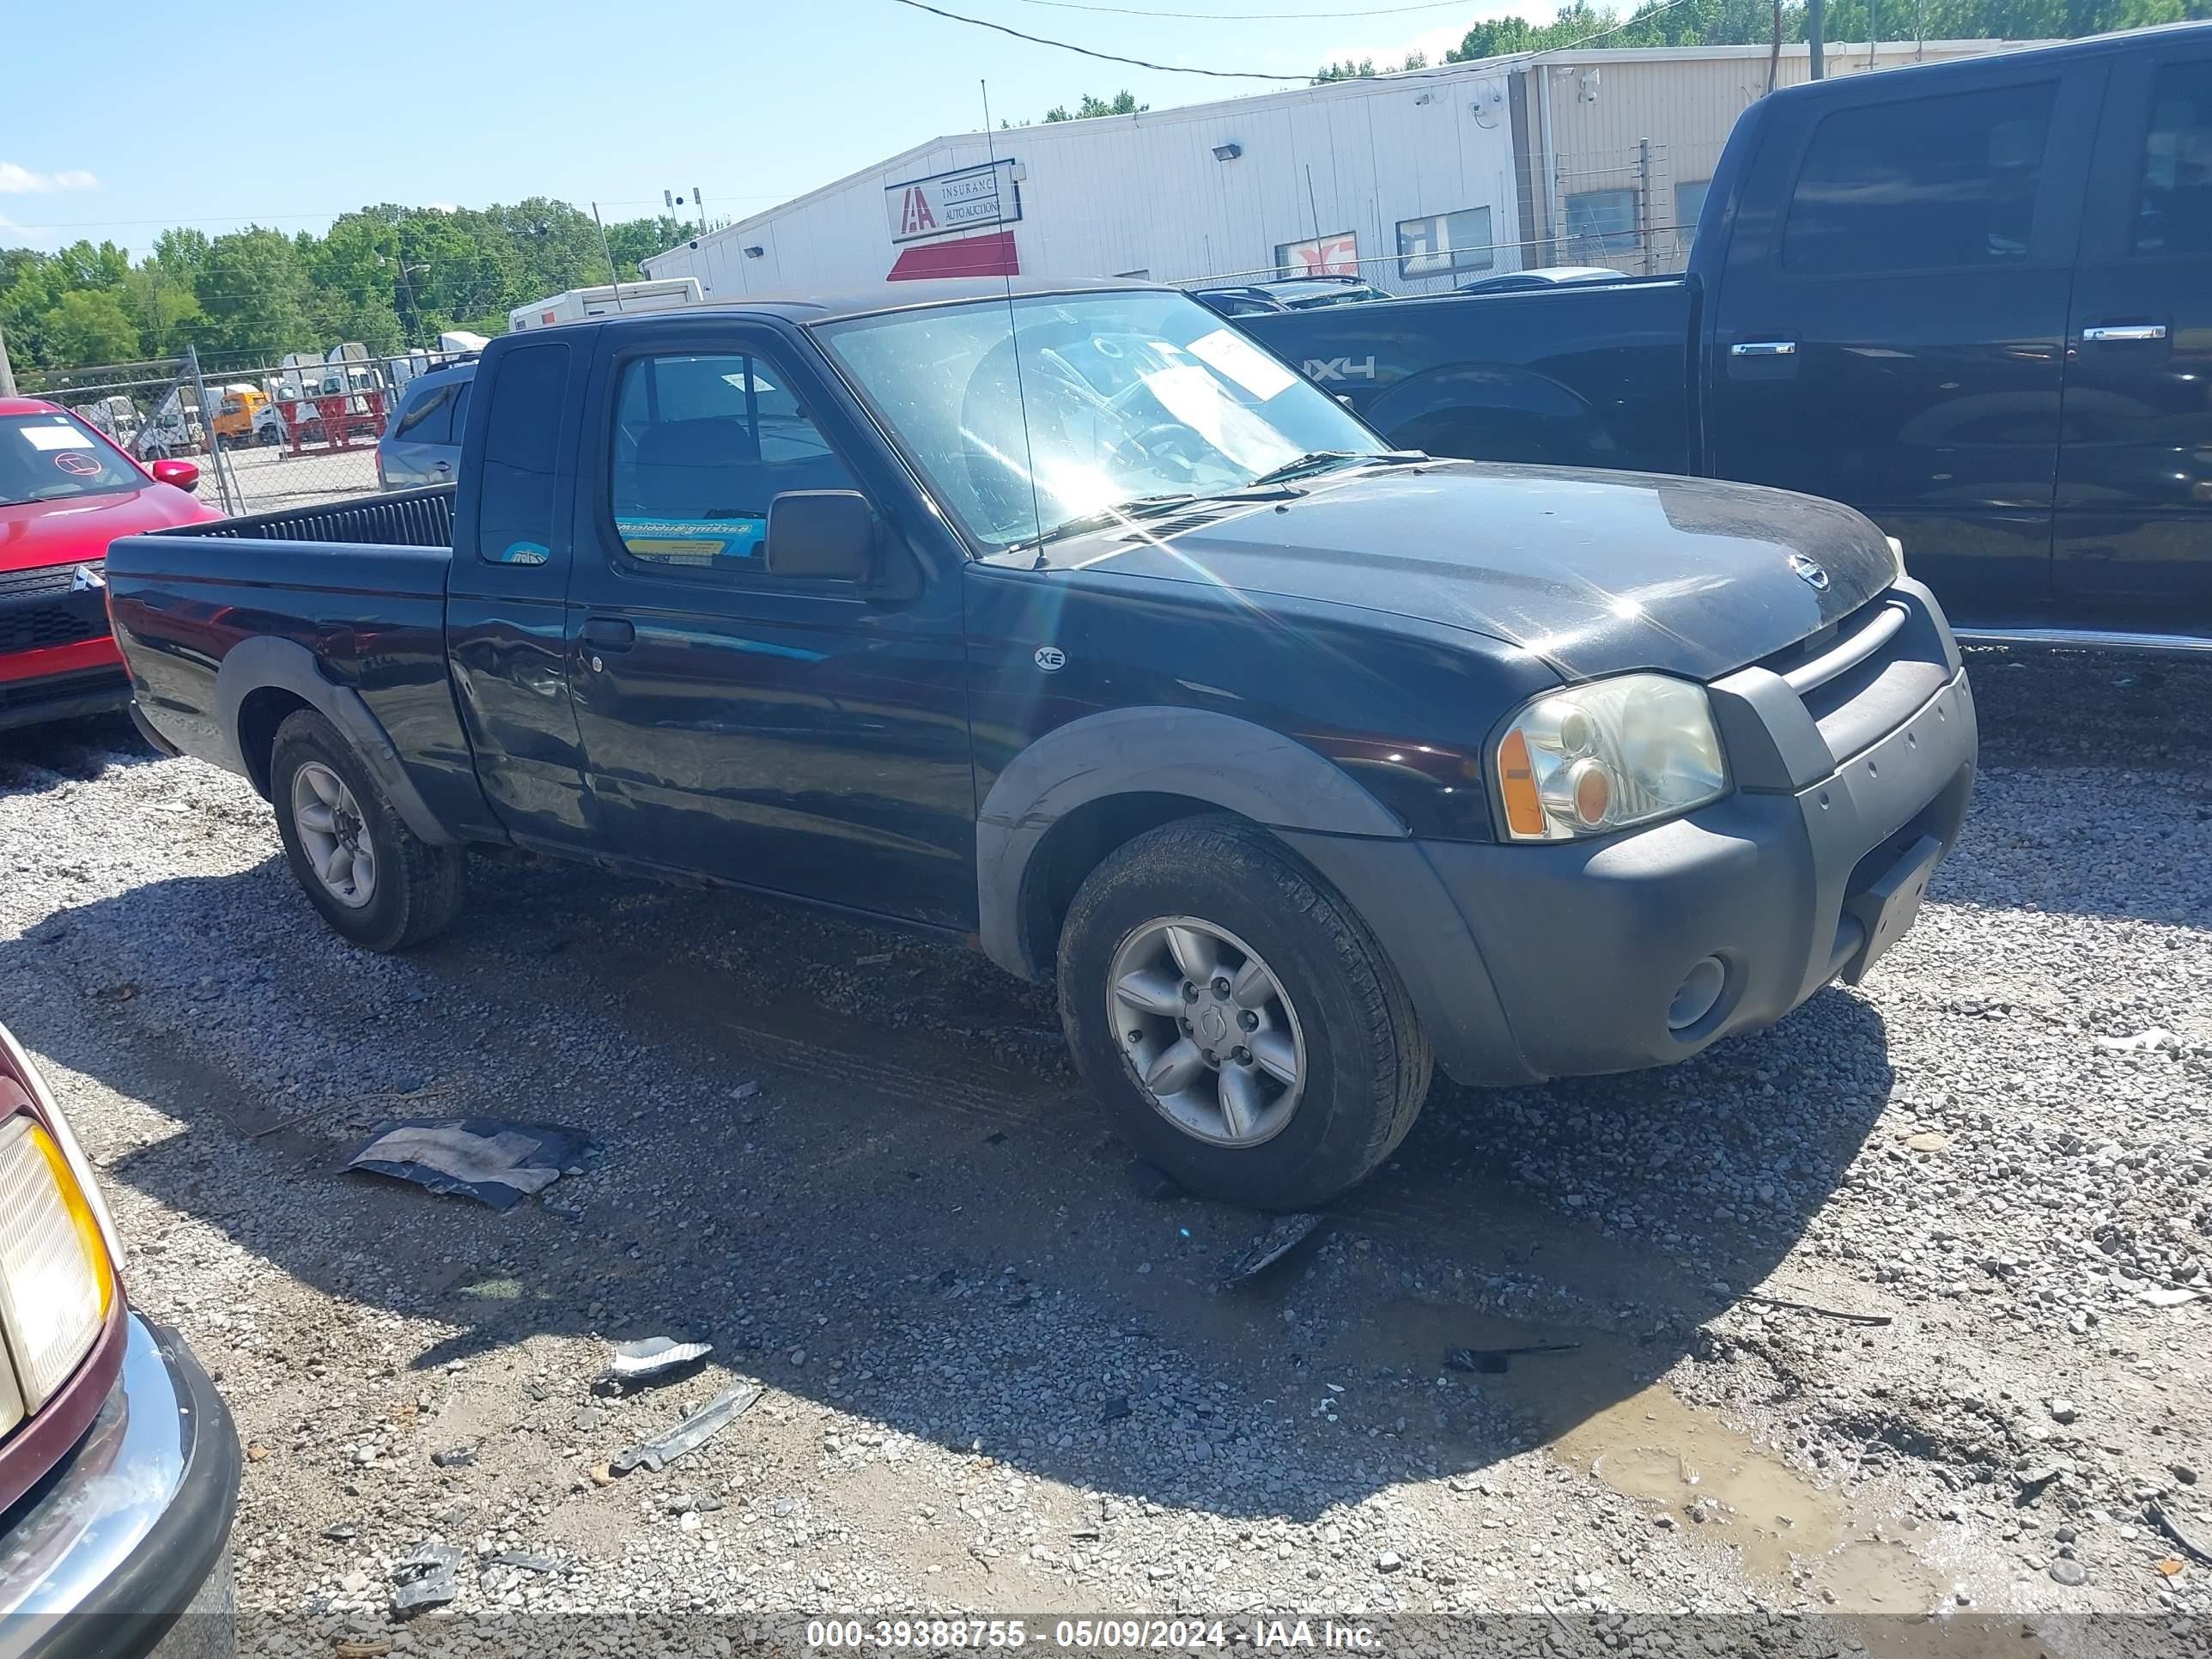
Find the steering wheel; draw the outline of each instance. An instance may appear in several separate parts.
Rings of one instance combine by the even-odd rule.
[[[1162,421],[1153,422],[1115,440],[1106,448],[1102,459],[1109,465],[1120,459],[1127,450],[1135,449],[1147,452],[1147,458],[1153,459],[1170,457],[1188,466],[1190,459],[1180,453],[1179,442],[1191,436],[1190,428],[1178,422]],[[1157,453],[1150,452],[1150,441],[1157,435],[1178,441],[1164,443]]]

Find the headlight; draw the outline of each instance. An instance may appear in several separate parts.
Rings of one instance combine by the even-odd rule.
[[[52,1134],[26,1113],[0,1122],[0,1329],[13,1365],[21,1411],[35,1412],[70,1376],[94,1344],[115,1297],[115,1279],[98,1214]]]
[[[1652,673],[1636,673],[1560,690],[1539,698],[1521,710],[1498,744],[1495,766],[1509,833],[1516,841],[1563,840],[1603,833],[1682,812],[1721,797],[1728,789],[1725,763],[1705,690],[1695,684]]]

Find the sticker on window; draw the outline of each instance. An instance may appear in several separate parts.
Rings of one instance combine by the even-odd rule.
[[[766,529],[765,518],[750,516],[732,520],[701,520],[617,517],[616,523],[626,549],[632,556],[658,562],[708,566],[722,560],[760,557]]]
[[[1188,351],[1262,401],[1270,399],[1297,382],[1296,375],[1233,331],[1224,328],[1212,331],[1189,343]]]
[[[50,452],[73,449],[89,449],[94,447],[93,440],[75,428],[65,424],[57,424],[50,426],[25,426],[18,428],[29,444],[35,449]]]
[[[97,458],[76,450],[62,450],[52,456],[54,464],[58,469],[71,475],[82,477],[97,476],[102,469]]]

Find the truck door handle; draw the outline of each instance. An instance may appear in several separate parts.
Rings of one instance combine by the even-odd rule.
[[[1798,349],[1796,341],[1773,340],[1769,341],[1741,342],[1731,344],[1730,356],[1739,358],[1765,358],[1794,356]]]
[[[600,650],[618,651],[629,648],[635,640],[635,627],[629,620],[615,617],[592,617],[586,620],[581,631],[584,642]]]
[[[2165,341],[2169,332],[2165,324],[2145,324],[2108,325],[2083,327],[2081,337],[2085,343]]]

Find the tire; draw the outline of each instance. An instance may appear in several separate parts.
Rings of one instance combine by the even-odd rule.
[[[1263,1211],[1310,1208],[1356,1185],[1385,1161],[1413,1124],[1430,1087],[1432,1053],[1404,988],[1366,927],[1346,901],[1258,827],[1234,818],[1203,817],[1174,821],[1133,840],[1107,858],[1080,887],[1061,930],[1058,960],[1060,1015],[1080,1073],[1123,1138],[1140,1154],[1194,1192]],[[1200,1001],[1167,1015],[1164,974],[1185,1000],[1196,984],[1178,940],[1209,929],[1221,973],[1201,994],[1251,1032],[1249,1048],[1235,1040],[1189,1090],[1164,1097],[1140,1078],[1139,1068],[1164,1066],[1178,1029],[1197,1042],[1224,1028]],[[1273,989],[1223,1000],[1215,987],[1255,960]],[[1268,1103],[1230,1115],[1228,1083],[1247,1092],[1256,1054]],[[1152,1004],[1112,999],[1112,986],[1145,980]],[[1287,1046],[1300,1060],[1295,1089],[1270,1067]],[[1166,932],[1162,956],[1154,934],[1174,921],[1194,925]],[[1191,1060],[1186,1053],[1164,1076],[1180,1078]]]
[[[407,829],[374,775],[336,727],[319,713],[303,709],[290,714],[277,729],[271,753],[269,792],[289,865],[303,893],[335,931],[356,944],[382,952],[409,949],[445,931],[457,916],[465,899],[465,855],[459,847],[430,845]],[[334,849],[349,842],[368,854],[365,878],[359,852],[344,862],[336,886],[320,872],[309,846]],[[328,805],[334,780],[343,805],[328,822],[317,822],[316,805]]]

